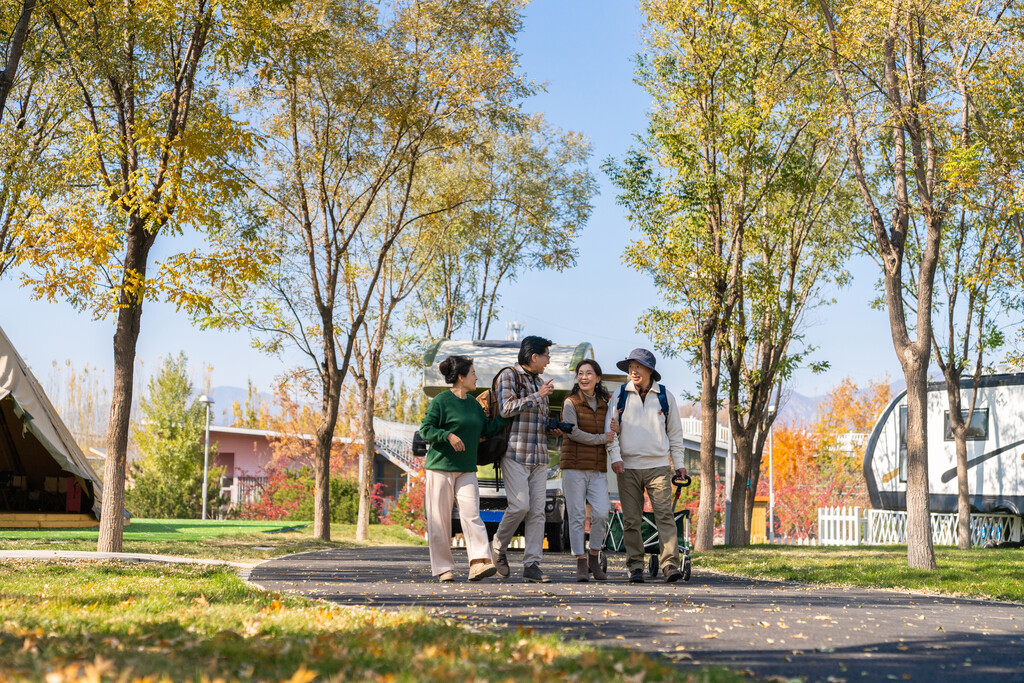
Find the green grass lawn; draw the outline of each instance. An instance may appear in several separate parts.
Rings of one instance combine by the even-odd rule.
[[[755,578],[792,581],[802,583],[894,589],[905,589],[954,595],[1024,602],[1024,548],[972,549],[963,551],[950,547],[935,547],[938,570],[932,572],[907,569],[907,546],[837,547],[811,547],[759,545],[745,548],[717,548],[709,553],[695,553],[692,564],[696,570],[706,569]]]
[[[124,530],[123,551],[130,553],[161,554],[208,559],[254,562],[286,554],[311,550],[365,545],[426,544],[423,540],[412,536],[399,526],[371,525],[369,542],[355,542],[355,524],[332,524],[330,542],[315,540],[312,535],[312,523],[294,522],[267,522],[228,520],[176,520],[134,519]],[[96,550],[98,529],[0,529],[0,550]]]
[[[738,683],[743,677],[724,671],[677,670],[642,654],[625,650],[601,650],[528,632],[478,632],[416,611],[392,612],[338,606],[258,590],[243,583],[230,568],[90,562],[46,562],[0,561],[0,680],[183,681],[308,681],[316,678],[343,681],[507,681],[514,680],[705,681],[709,683]]]

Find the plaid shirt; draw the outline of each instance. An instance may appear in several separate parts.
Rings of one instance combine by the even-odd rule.
[[[516,392],[517,381],[510,372],[504,372],[500,375],[497,390],[499,413],[502,417],[513,419],[510,431],[507,457],[523,465],[546,465],[550,462],[547,446],[547,429],[549,414],[549,397],[543,397],[538,393],[542,382],[540,377],[525,370],[517,363],[513,368],[518,376],[518,383],[522,388],[521,394]]]

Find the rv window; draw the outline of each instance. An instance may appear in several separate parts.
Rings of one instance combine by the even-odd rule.
[[[907,406],[900,406],[899,411],[899,478],[900,482],[906,483],[907,479],[907,429],[908,419]]]
[[[981,441],[987,440],[988,436],[989,413],[987,408],[975,410],[967,429],[966,440]],[[953,441],[954,439],[950,422],[949,411],[944,411],[944,437],[945,441]],[[969,411],[962,410],[962,418],[965,422]]]

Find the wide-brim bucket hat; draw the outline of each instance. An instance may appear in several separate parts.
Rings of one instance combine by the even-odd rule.
[[[652,352],[643,348],[637,348],[632,351],[626,359],[617,362],[616,367],[624,372],[628,372],[629,361],[635,361],[648,368],[652,371],[652,379],[655,381],[661,381],[661,374],[656,370],[656,358]]]

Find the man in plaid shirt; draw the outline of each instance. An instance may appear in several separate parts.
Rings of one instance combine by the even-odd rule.
[[[508,448],[501,462],[507,501],[507,506],[493,540],[493,561],[501,578],[511,575],[506,552],[513,533],[525,518],[524,581],[546,583],[551,581],[540,569],[545,518],[546,486],[549,458],[547,447],[549,412],[549,397],[553,391],[553,380],[542,381],[540,375],[549,363],[551,341],[537,336],[527,336],[522,341],[517,364],[499,375],[496,397],[500,416],[512,419]]]

